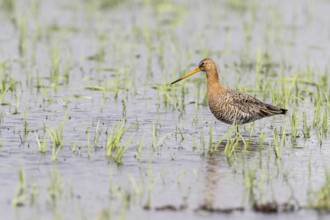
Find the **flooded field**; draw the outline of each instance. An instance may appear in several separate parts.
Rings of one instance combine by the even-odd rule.
[[[330,100],[329,72],[330,54],[330,2],[325,0],[286,1],[238,0],[179,1],[151,0],[58,0],[0,0],[0,150],[1,166],[0,211],[2,219],[206,219],[330,219],[330,213]],[[205,73],[201,73],[174,85],[169,84],[192,69],[205,57],[211,57],[218,65],[221,84],[289,110],[287,115],[263,119],[240,127],[235,137],[235,127],[216,120],[207,106]]]

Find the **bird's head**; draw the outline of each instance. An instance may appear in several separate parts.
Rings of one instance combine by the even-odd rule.
[[[173,84],[182,80],[189,77],[190,76],[198,72],[202,71],[206,73],[207,74],[215,71],[216,73],[216,65],[214,61],[209,58],[206,58],[199,62],[199,64],[198,67],[197,67],[190,72],[185,75],[182,77],[171,83],[172,84]]]
[[[200,62],[198,66],[199,70],[207,73],[214,70],[216,67],[216,65],[214,61],[209,58],[206,58],[201,61]]]

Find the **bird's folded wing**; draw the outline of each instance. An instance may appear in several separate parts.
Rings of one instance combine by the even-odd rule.
[[[232,99],[231,105],[235,108],[237,109],[237,115],[241,114],[242,116],[249,117],[253,118],[254,120],[260,118],[270,116],[277,113],[280,109],[278,107],[267,104],[249,95],[242,93],[241,93],[234,91],[230,91]]]

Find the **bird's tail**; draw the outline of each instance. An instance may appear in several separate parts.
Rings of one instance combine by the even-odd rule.
[[[268,111],[270,114],[271,115],[281,114],[285,115],[286,114],[288,110],[283,108],[279,108],[279,107],[268,104],[267,103],[266,107]]]
[[[285,114],[289,111],[286,109],[280,108],[281,112],[280,114],[287,115]]]

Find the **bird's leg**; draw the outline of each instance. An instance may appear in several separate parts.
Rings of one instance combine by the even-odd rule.
[[[236,126],[235,139],[236,140],[238,140],[239,136],[239,129],[237,124],[234,126]]]
[[[232,138],[233,138],[237,139],[239,135],[239,129],[237,124],[235,122],[234,126],[236,126],[235,132],[234,130],[233,133]]]

